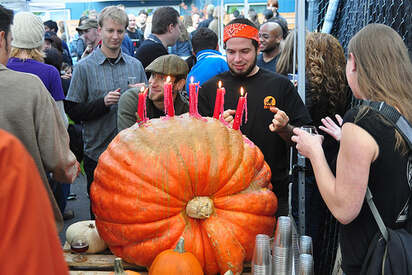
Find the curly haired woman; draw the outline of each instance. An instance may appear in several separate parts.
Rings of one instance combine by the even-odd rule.
[[[350,101],[350,91],[346,80],[345,69],[346,60],[343,49],[338,40],[331,35],[323,33],[312,33],[306,32],[306,64],[305,103],[313,121],[313,125],[323,130],[329,130],[323,127],[323,123],[327,123],[336,113],[338,121],[348,108]],[[338,227],[337,222],[330,213],[320,195],[312,168],[307,161],[305,173],[306,215],[305,219],[306,233],[312,237],[314,246],[315,274],[330,274],[332,270],[337,247],[337,233]],[[282,74],[293,73],[293,61],[295,32],[291,32],[286,39],[285,44],[277,65],[277,71]],[[326,135],[322,145],[329,165],[334,168],[339,145],[332,136]],[[298,223],[298,187],[295,183],[292,188],[292,204],[293,214]],[[296,172],[293,182],[298,182]]]
[[[309,33],[306,38],[306,77],[307,81],[306,90],[306,104],[315,126],[321,129],[325,119],[329,120],[337,113],[337,120],[345,113],[349,106],[350,100],[350,91],[346,80],[345,71],[345,67],[346,61],[343,49],[338,40],[329,34],[321,33]],[[309,205],[307,207],[309,214],[307,221],[307,226],[314,242],[314,256],[316,260],[315,268],[316,274],[330,274],[337,248],[337,234],[338,226],[336,221],[327,209],[325,203],[322,199],[314,177],[312,168],[308,162],[308,169],[306,173],[306,185],[307,191],[310,195]],[[325,135],[322,146],[328,163],[331,167],[335,167],[337,152],[338,154],[339,143],[330,135]]]

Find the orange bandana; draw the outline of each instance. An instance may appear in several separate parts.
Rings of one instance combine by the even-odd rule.
[[[258,42],[259,43],[258,31],[259,30],[254,27],[244,24],[239,23],[236,23],[228,25],[224,28],[224,34],[223,41],[225,42],[229,39],[233,37],[240,37],[252,39]]]

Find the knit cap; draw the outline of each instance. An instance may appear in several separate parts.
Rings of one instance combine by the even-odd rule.
[[[11,27],[13,38],[11,45],[16,48],[27,49],[32,49],[37,48],[43,45],[43,39],[45,31],[42,20],[37,16],[29,12],[18,12],[14,17],[13,24]]]

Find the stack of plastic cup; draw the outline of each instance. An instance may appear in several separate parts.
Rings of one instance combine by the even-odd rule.
[[[272,267],[274,275],[290,275],[292,271],[292,254],[293,250],[292,245],[292,228],[291,219],[286,216],[282,216],[278,218],[277,224],[273,246],[273,251],[272,260],[273,264]]]
[[[300,254],[299,259],[299,275],[313,275],[313,259],[312,255],[308,254]]]
[[[272,263],[270,249],[270,245],[269,236],[268,236],[264,234],[258,234],[256,237],[255,246],[252,261],[252,274],[257,275],[271,275],[272,269]]]
[[[293,274],[297,273],[299,266],[299,243],[298,245],[299,240],[299,236],[297,232],[296,224],[293,218],[293,217],[290,216],[292,224],[292,259],[292,268],[293,268],[292,272],[296,272],[291,274]]]

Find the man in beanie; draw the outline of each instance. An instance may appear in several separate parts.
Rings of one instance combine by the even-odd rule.
[[[171,55],[164,55],[157,58],[146,68],[146,72],[152,73],[149,79],[149,89],[146,101],[146,110],[148,119],[157,118],[165,115],[164,104],[164,85],[167,76],[170,76],[170,80],[173,85],[173,101],[176,115],[180,115],[189,111],[189,105],[187,100],[184,96],[184,90],[188,68],[187,63],[181,58],[176,55],[169,54]],[[120,99],[117,120],[118,118],[118,128],[119,132],[124,129],[129,127],[135,124],[138,118],[137,116],[138,96],[139,91],[138,88],[132,88],[125,92]]]
[[[103,151],[105,151],[108,145],[117,134],[117,106],[121,93],[128,89],[128,77],[135,77],[136,82],[145,83],[147,82],[143,67],[138,60],[124,53],[121,49],[122,42],[125,35],[128,18],[124,10],[114,6],[108,6],[101,11],[98,20],[99,25],[98,30],[102,39],[102,43],[86,58],[81,60],[74,69],[71,83],[66,100],[67,111],[71,119],[75,121],[82,121],[83,127],[84,151],[84,168],[87,176],[88,190],[89,192],[93,178],[98,159]],[[91,218],[94,218],[92,211]]]
[[[54,179],[62,182],[73,183],[79,171],[79,165],[74,155],[69,149],[69,137],[55,102],[40,79],[35,75],[13,71],[6,67],[12,45],[17,42],[19,46],[37,47],[43,43],[42,22],[38,27],[41,31],[31,27],[30,31],[39,31],[40,36],[28,36],[24,39],[12,40],[11,24],[13,16],[12,12],[0,6],[0,111],[0,127],[19,138],[34,160],[51,204],[58,230],[63,229],[63,220],[47,179],[47,174],[52,173]],[[17,19],[13,28],[19,25],[20,16],[16,15]],[[48,247],[48,245],[42,244],[37,247]],[[22,229],[28,224],[23,224]]]
[[[230,71],[218,75],[203,84],[199,91],[199,113],[205,116],[213,116],[218,81],[221,81],[226,91],[224,101],[224,107],[225,111],[223,115],[226,121],[232,122],[240,94],[241,86],[247,93],[247,120],[240,128],[241,132],[245,135],[259,147],[271,169],[272,175],[271,181],[274,192],[278,198],[278,210],[277,215],[288,215],[288,172],[289,164],[288,157],[289,153],[288,146],[292,144],[291,140],[293,125],[299,126],[311,123],[311,119],[307,110],[291,82],[287,78],[276,73],[260,69],[256,64],[259,41],[258,30],[249,19],[234,19],[224,28],[224,45],[226,50],[227,60]]]

